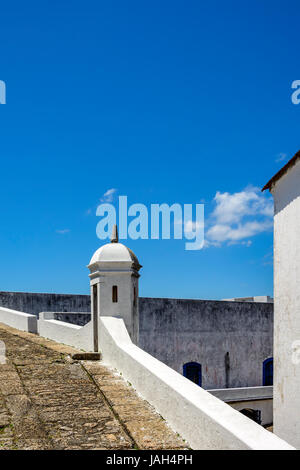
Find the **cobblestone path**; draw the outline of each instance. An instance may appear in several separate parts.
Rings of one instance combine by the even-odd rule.
[[[148,403],[140,398],[129,384],[113,371],[103,366],[101,362],[73,361],[71,357],[75,350],[32,334],[20,332],[0,323],[0,340],[4,342],[6,347],[6,364],[0,364],[0,449],[177,449],[185,449],[186,445],[166,424],[162,417],[156,413]]]

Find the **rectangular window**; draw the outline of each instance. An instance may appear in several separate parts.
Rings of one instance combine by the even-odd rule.
[[[93,319],[94,339],[94,351],[97,352],[98,350],[98,294],[97,285],[93,285],[92,291],[93,295]]]
[[[112,289],[112,301],[113,303],[117,303],[118,301],[118,288],[117,286],[113,286]]]

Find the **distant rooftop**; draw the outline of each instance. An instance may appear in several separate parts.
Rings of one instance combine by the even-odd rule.
[[[268,296],[256,296],[252,297],[236,298],[223,299],[221,300],[226,301],[245,302],[249,302],[268,303],[273,303],[274,301],[272,297]]]
[[[285,166],[280,169],[270,180],[263,188],[262,191],[264,191],[267,189],[269,189],[270,190],[274,183],[280,179],[288,170],[290,168],[294,165],[295,165],[298,159],[300,159],[300,151],[298,151],[288,162]]]

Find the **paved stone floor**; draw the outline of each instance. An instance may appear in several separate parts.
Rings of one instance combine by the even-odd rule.
[[[187,447],[183,440],[168,427],[162,417],[156,413],[149,404],[138,396],[132,387],[113,371],[103,366],[100,362],[72,361],[73,349],[31,334],[17,331],[0,323],[0,338],[6,345],[6,364],[0,364],[0,449],[159,449],[183,449]]]

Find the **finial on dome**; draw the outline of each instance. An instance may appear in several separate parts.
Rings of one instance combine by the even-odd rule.
[[[113,227],[112,232],[111,239],[111,243],[118,243],[119,239],[118,238],[118,231],[116,223]]]

